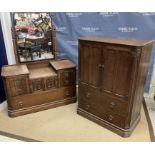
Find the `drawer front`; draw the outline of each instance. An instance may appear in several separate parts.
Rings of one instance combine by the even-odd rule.
[[[91,101],[89,101],[89,102],[80,98],[79,101],[79,108],[80,108],[100,118],[119,127],[125,128],[125,125],[126,117],[125,117],[115,114],[111,111],[106,108],[105,108],[100,104],[95,104],[95,102]]]
[[[94,88],[93,88],[84,84],[79,84],[79,102],[80,106],[84,106],[81,104],[90,103],[94,103],[94,106],[98,106],[99,104],[100,108],[96,109],[98,111],[106,109],[106,110],[111,111],[111,113],[117,114],[123,116],[127,116],[128,112],[128,105],[129,105],[126,101],[122,101],[111,96],[101,92],[98,89]]]
[[[36,93],[20,96],[12,98],[11,99],[9,103],[8,104],[9,109],[11,110],[15,110],[29,107],[48,103],[55,101],[66,99],[71,97],[75,97],[76,95],[76,88],[74,87],[65,87],[67,88],[62,88],[52,89],[48,91],[44,91]]]
[[[103,108],[109,110],[107,111],[111,111],[111,113],[117,114],[123,116],[127,116],[128,112],[128,104],[129,106],[128,102],[121,100],[115,98],[111,96],[101,92],[101,93],[96,94],[96,104],[100,104],[102,108],[103,110]]]
[[[95,98],[96,90],[84,84],[79,84],[79,89],[78,104],[79,108],[81,108],[89,112],[93,111],[92,104],[93,102],[95,105],[96,100],[95,102]]]
[[[80,108],[100,118],[117,126],[125,128],[125,122],[127,114],[127,109],[128,109],[127,105],[128,105],[127,103],[116,99],[112,97],[106,95],[99,91],[94,88],[81,84],[79,86],[79,108]]]
[[[125,124],[126,118],[116,114],[114,114],[108,111],[104,111],[106,112],[102,114],[101,117],[103,119],[110,123],[111,123],[119,127],[125,128]]]

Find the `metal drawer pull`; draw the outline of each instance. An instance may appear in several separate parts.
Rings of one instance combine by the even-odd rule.
[[[110,104],[110,108],[114,109],[113,108],[117,105],[116,104],[115,102],[111,102]]]
[[[104,68],[104,65],[102,64],[97,65],[100,67],[98,68]]]
[[[89,109],[90,107],[90,105],[86,105],[86,109]]]
[[[111,121],[112,121],[114,117],[111,115],[110,114],[108,119]]]
[[[18,102],[19,106],[23,106],[23,101],[20,101]]]

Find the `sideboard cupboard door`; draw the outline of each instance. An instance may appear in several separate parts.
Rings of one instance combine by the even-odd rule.
[[[73,85],[77,84],[76,83],[76,73],[74,69],[69,69],[71,70],[66,70],[61,72],[60,75],[60,87],[68,86]]]
[[[24,76],[20,76],[18,77],[10,78],[7,82],[7,89],[9,90],[8,95],[13,97],[14,96],[23,95],[29,93],[28,80],[28,78]]]
[[[100,74],[102,67],[101,60],[102,62],[102,46],[98,46],[100,45],[94,43],[87,45],[87,43],[81,43],[79,49],[79,69],[79,80],[82,82],[87,83],[93,86],[98,87],[99,87],[100,83]]]

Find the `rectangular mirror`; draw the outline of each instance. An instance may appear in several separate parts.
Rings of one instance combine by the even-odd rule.
[[[13,23],[12,32],[14,47],[15,52],[16,56],[16,60],[20,63],[30,62],[42,60],[54,59],[55,57],[55,27],[53,26],[51,17],[49,13],[40,13],[36,12],[38,13],[12,13],[12,21]]]

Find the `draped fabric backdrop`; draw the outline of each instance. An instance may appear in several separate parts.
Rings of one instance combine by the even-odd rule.
[[[0,23],[0,74],[1,72],[1,67],[6,64],[7,64],[7,60],[5,48],[3,37],[3,35],[1,25],[1,21]],[[3,84],[2,78],[0,75],[0,103],[2,103],[5,99],[5,94]]]
[[[84,36],[101,36],[122,37],[128,38],[147,39],[155,39],[155,13],[140,12],[138,13],[128,13],[106,12],[98,12],[94,13],[90,12],[86,13],[79,13],[81,12],[73,13],[68,12],[66,13],[51,13],[52,18],[57,31],[56,35],[57,35],[56,39],[58,55],[59,58],[68,58],[78,65],[78,38]],[[149,70],[146,85],[145,92],[149,92],[151,76],[152,75],[153,67],[155,56],[155,46],[154,46],[150,64],[149,66]]]

